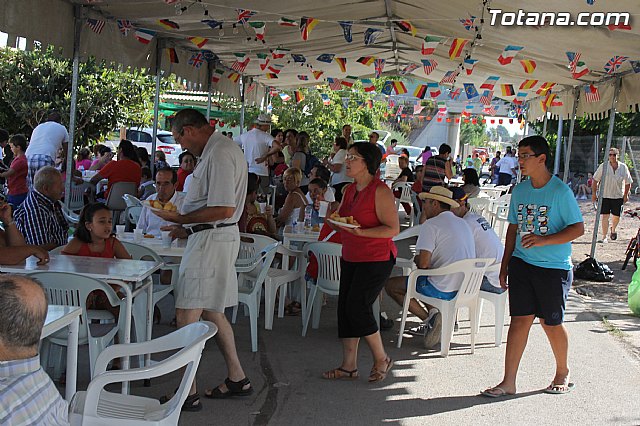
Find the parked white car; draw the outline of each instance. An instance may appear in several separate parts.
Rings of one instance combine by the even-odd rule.
[[[182,148],[174,139],[171,132],[163,130],[158,130],[156,140],[156,150],[160,150],[164,152],[169,166],[175,167],[179,167],[179,156],[182,152]],[[152,142],[153,129],[149,128],[133,128],[126,131],[126,138],[132,142],[136,146],[145,148],[149,154],[150,157],[153,161]],[[120,140],[110,140],[103,143],[110,147],[115,154]]]

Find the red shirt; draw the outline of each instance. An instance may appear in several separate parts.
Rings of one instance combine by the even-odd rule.
[[[8,194],[14,196],[24,194],[28,192],[27,182],[28,164],[25,154],[18,157],[15,157],[11,163],[10,168],[16,172],[7,178]]]
[[[101,252],[94,252],[90,250],[88,243],[82,243],[81,247],[77,253],[73,255],[78,256],[90,257],[99,258],[115,258],[115,252],[114,248],[115,242],[115,237],[111,236],[105,243],[105,249]],[[72,255],[69,253],[63,252],[63,254],[68,255]]]
[[[141,177],[142,176],[141,167],[137,162],[127,159],[124,159],[116,161],[112,161],[107,164],[99,171],[99,175],[104,178],[108,179],[108,185],[105,194],[105,198],[107,197],[112,185],[117,182],[131,182],[135,183],[136,188],[140,185]]]
[[[177,173],[177,179],[178,177],[176,191],[183,191],[184,189],[184,185],[186,178],[194,171],[187,171],[181,168],[178,168]]]
[[[369,185],[359,192],[356,189],[356,184],[352,184],[345,187],[342,203],[339,212],[341,217],[353,216],[363,229],[376,227],[381,225],[375,210],[375,193],[379,186],[387,186],[384,182],[374,178]],[[345,261],[358,262],[389,261],[391,256],[397,257],[397,249],[391,238],[372,238],[357,236],[347,232],[342,232],[341,236],[343,247],[342,256]]]

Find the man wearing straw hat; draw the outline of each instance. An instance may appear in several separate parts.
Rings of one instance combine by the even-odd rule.
[[[419,197],[424,200],[421,222],[416,248],[415,264],[421,269],[432,269],[442,267],[457,261],[475,257],[475,248],[472,231],[464,220],[456,216],[451,212],[451,208],[459,208],[459,203],[453,199],[453,194],[449,189],[439,186],[433,186],[429,192],[420,193]],[[423,336],[425,348],[430,349],[437,345],[440,340],[442,317],[438,309],[432,306],[426,305],[427,310],[416,300],[412,298],[408,310],[422,320],[422,325],[408,330],[411,334]],[[420,277],[416,284],[418,292],[426,296],[447,300],[452,300],[456,295],[461,283],[460,274],[453,274],[445,276]],[[388,280],[386,291],[398,304],[402,305],[407,289],[407,277],[395,277]]]
[[[241,146],[244,152],[245,159],[247,160],[249,173],[254,173],[260,177],[260,187],[263,194],[267,194],[269,187],[269,170],[267,162],[258,162],[257,160],[267,155],[274,139],[269,133],[272,120],[270,114],[260,114],[255,121],[256,126],[251,130],[239,136],[236,140]]]

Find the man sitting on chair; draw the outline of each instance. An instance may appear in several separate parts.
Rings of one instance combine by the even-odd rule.
[[[459,207],[458,202],[453,199],[453,194],[449,189],[438,186],[433,186],[428,193],[422,193],[418,196],[424,200],[421,222],[416,248],[417,253],[414,261],[419,269],[431,269],[443,267],[457,261],[476,257],[474,242],[471,236],[472,232],[466,222],[452,213],[451,208]],[[442,321],[442,316],[436,307],[426,305],[427,310],[416,300],[411,299],[408,310],[422,320],[422,324],[410,330],[411,334],[423,336],[425,348],[429,349],[438,344],[440,340]],[[417,291],[426,296],[447,300],[451,300],[456,296],[461,284],[461,274],[452,274],[447,276],[419,277],[417,283]],[[395,277],[389,279],[386,286],[386,291],[398,304],[403,305],[407,284],[408,277]]]
[[[44,291],[40,284],[28,277],[12,275],[3,275],[0,279],[0,393],[2,401],[0,405],[0,424],[12,425],[16,424],[68,425],[68,407],[48,375],[44,371],[41,366],[38,351],[42,330],[47,312],[47,302]]]
[[[459,207],[450,209],[454,214],[464,220],[472,231],[475,247],[476,258],[488,258],[495,259],[495,263],[500,263],[502,259],[504,251],[504,247],[499,238],[488,222],[484,217],[470,211],[467,203],[468,195],[461,187],[452,188],[453,197],[460,205]],[[500,294],[506,290],[500,286],[499,275],[499,270],[486,272],[481,285],[481,290],[493,293]]]
[[[164,204],[170,201],[179,210],[181,209],[185,194],[181,192],[176,191],[177,181],[177,172],[170,168],[166,168],[157,170],[155,179],[156,193],[149,196],[147,200],[151,201],[156,200]],[[151,234],[157,237],[161,235],[160,227],[174,225],[174,223],[166,221],[153,213],[144,203],[136,228],[141,229],[146,234]]]

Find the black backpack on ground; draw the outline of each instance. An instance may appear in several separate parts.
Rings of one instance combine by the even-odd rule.
[[[574,277],[577,278],[591,281],[604,282],[611,282],[614,276],[614,274],[608,266],[587,255],[588,258],[575,267],[574,272]]]

